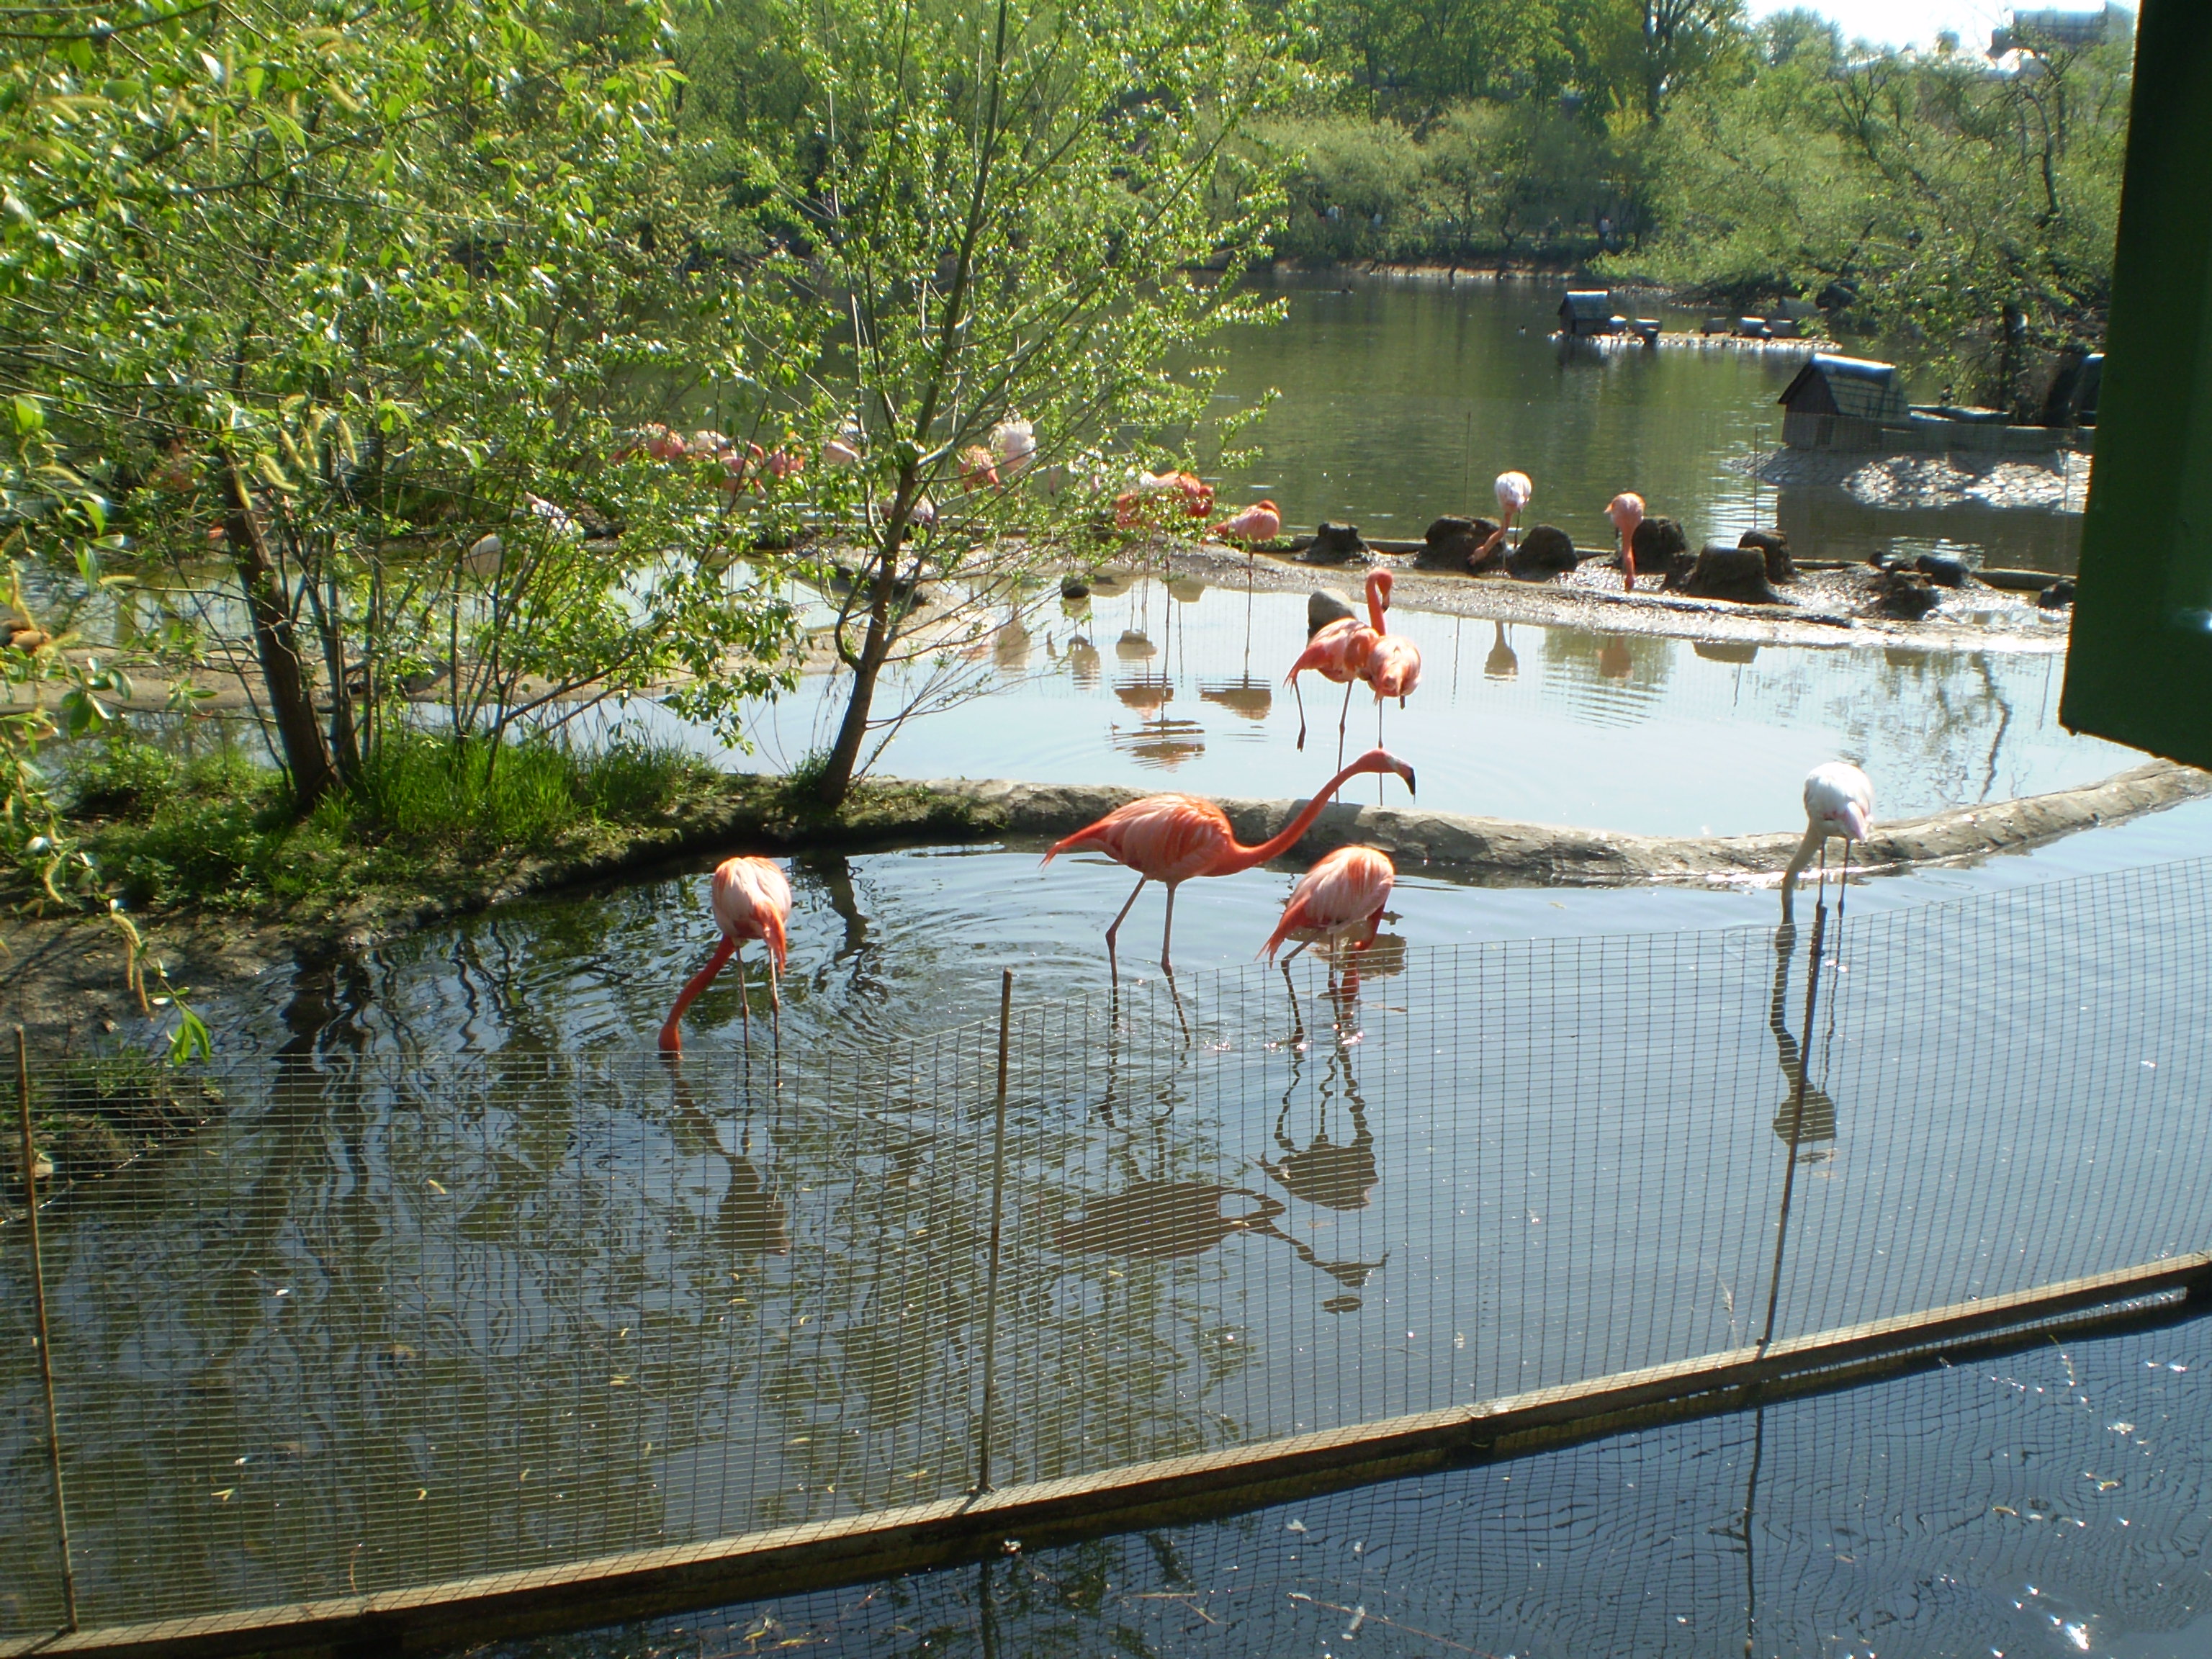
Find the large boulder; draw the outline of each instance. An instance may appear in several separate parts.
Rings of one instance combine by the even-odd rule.
[[[1765,558],[1768,580],[1778,585],[1794,581],[1796,574],[1790,554],[1787,534],[1778,528],[1747,530],[1741,534],[1738,545],[1743,548],[1757,548]]]
[[[1941,592],[1924,574],[1900,570],[1884,570],[1878,578],[1873,608],[1876,614],[1896,620],[1917,621],[1941,604]]]
[[[1785,602],[1769,584],[1765,555],[1760,549],[1708,544],[1697,556],[1679,585],[1680,590],[1691,597],[1749,604],[1781,604]]]
[[[1415,556],[1415,567],[1419,569],[1460,572],[1502,568],[1504,550],[1501,541],[1485,558],[1481,552],[1499,526],[1486,519],[1448,515],[1434,520],[1425,532],[1424,549]]]
[[[1332,589],[1319,588],[1310,594],[1307,607],[1309,640],[1322,628],[1336,621],[1354,617],[1358,614],[1349,599]]]
[[[1914,569],[1937,586],[1954,589],[1963,588],[1971,573],[1968,566],[1963,560],[1949,555],[1926,553],[1919,556],[1914,562]]]
[[[1638,573],[1640,578],[1663,577],[1663,586],[1677,587],[1696,560],[1688,547],[1686,533],[1678,521],[1664,516],[1642,520],[1632,539]]]
[[[1302,556],[1304,562],[1318,564],[1340,564],[1367,562],[1367,550],[1355,526],[1325,521],[1319,527]]]
[[[1508,574],[1520,580],[1536,581],[1547,580],[1573,571],[1581,558],[1567,532],[1545,523],[1529,527],[1522,537],[1519,546],[1506,557]]]
[[[2050,610],[2062,609],[2070,606],[2075,600],[2075,580],[2062,577],[2041,591],[2037,602],[2040,608]]]

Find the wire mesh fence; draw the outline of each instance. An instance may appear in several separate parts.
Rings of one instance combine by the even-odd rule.
[[[1871,915],[1820,918],[1820,987],[1807,1018],[1813,926],[1471,945],[1139,981],[1081,1001],[1013,1004],[1003,1030],[989,1021],[860,1054],[835,1042],[684,1057],[507,1051],[430,1061],[301,1060],[237,1067],[204,1091],[54,1068],[33,1087],[58,1194],[42,1209],[46,1287],[81,1618],[98,1626],[368,1593],[883,1510],[1007,1486],[1438,1409],[1742,1346],[1761,1336],[1770,1296],[1778,1338],[2029,1288],[2212,1244],[2205,933],[2212,860]],[[64,1616],[16,1164],[9,1158],[0,1322],[0,1633],[51,1630]],[[1792,1204],[1778,1282],[1772,1273],[1784,1187]]]

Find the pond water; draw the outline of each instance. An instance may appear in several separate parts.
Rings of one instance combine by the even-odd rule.
[[[1802,556],[1861,560],[1879,550],[1926,551],[1941,541],[1991,566],[2072,571],[2079,550],[2079,515],[1972,507],[1911,511],[1867,507],[1837,487],[1755,486],[1738,465],[1749,453],[1778,446],[1782,412],[1776,399],[1804,361],[1804,353],[1685,346],[1606,350],[1551,342],[1562,283],[1446,283],[1328,273],[1274,277],[1289,313],[1281,325],[1232,336],[1218,396],[1231,407],[1277,388],[1283,395],[1254,432],[1266,453],[1255,468],[1225,478],[1220,498],[1231,506],[1263,495],[1277,501],[1290,524],[1308,527],[1324,519],[1352,522],[1372,537],[1417,538],[1437,515],[1465,511],[1495,516],[1490,481],[1506,469],[1528,472],[1536,486],[1529,522],[1554,522],[1587,547],[1611,542],[1604,507],[1616,492],[1632,489],[1700,541],[1778,521]],[[1702,315],[1661,307],[1668,330],[1696,326]]]
[[[1422,681],[1405,708],[1383,710],[1382,739],[1419,769],[1420,805],[1437,810],[1644,833],[1730,835],[1790,828],[1802,822],[1801,781],[1811,766],[1841,755],[1861,762],[1876,780],[1880,814],[1893,818],[2087,783],[2138,763],[2131,750],[2063,732],[2056,722],[2064,659],[2055,653],[1758,647],[1468,620],[1395,607],[1390,624],[1422,647]],[[884,751],[878,770],[903,777],[1000,777],[1051,782],[1109,782],[1213,795],[1280,798],[1306,794],[1334,771],[1343,692],[1310,674],[1300,678],[1311,734],[1299,754],[1297,697],[1281,682],[1307,639],[1302,597],[1141,576],[1001,628],[955,670],[982,693],[905,725]],[[817,675],[750,718],[757,757],[729,757],[727,764],[787,767],[830,741],[842,706],[843,677]],[[945,678],[932,665],[887,675],[876,708],[885,715]],[[1376,731],[1375,699],[1363,690],[1351,700],[1348,755],[1371,745]],[[702,737],[655,709],[641,715],[665,735],[694,744]],[[1376,800],[1376,781],[1359,779],[1347,798]],[[1402,805],[1404,790],[1392,780],[1382,799]],[[1316,580],[1357,588],[1335,573]]]

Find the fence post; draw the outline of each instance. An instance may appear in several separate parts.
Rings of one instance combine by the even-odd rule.
[[[74,1633],[80,1629],[58,1426],[39,1223],[37,1180],[28,1080],[27,1043],[22,1026],[15,1028],[21,1164],[38,1343],[43,1381],[53,1503],[61,1556],[62,1582],[68,1631]]]
[[[997,1079],[993,1152],[994,1166],[988,1244],[981,1416],[978,1431],[977,1477],[970,1492],[979,1495],[993,1489],[990,1476],[991,1437],[995,1400],[995,1352],[1002,1230],[1012,969],[1003,970],[1000,1014]]]
[[[1802,1039],[1800,1044],[1784,1184],[1780,1202],[1776,1243],[1763,1332],[1757,1346],[1762,1352],[1771,1344],[1778,1307],[1779,1278],[1783,1265],[1803,1119],[1826,914],[1824,887],[1822,898],[1816,907],[1812,936]]]

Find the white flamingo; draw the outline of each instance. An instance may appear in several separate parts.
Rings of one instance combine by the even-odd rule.
[[[1502,528],[1506,532],[1510,546],[1517,546],[1517,538],[1513,534],[1518,517],[1527,507],[1533,496],[1533,483],[1526,473],[1510,470],[1498,476],[1494,483],[1494,493],[1500,510]]]
[[[1792,896],[1798,877],[1832,836],[1844,840],[1848,859],[1850,844],[1866,841],[1873,823],[1874,787],[1866,773],[1849,762],[1833,761],[1817,766],[1806,778],[1803,792],[1808,828],[1784,874],[1781,892],[1784,922],[1791,920]]]

